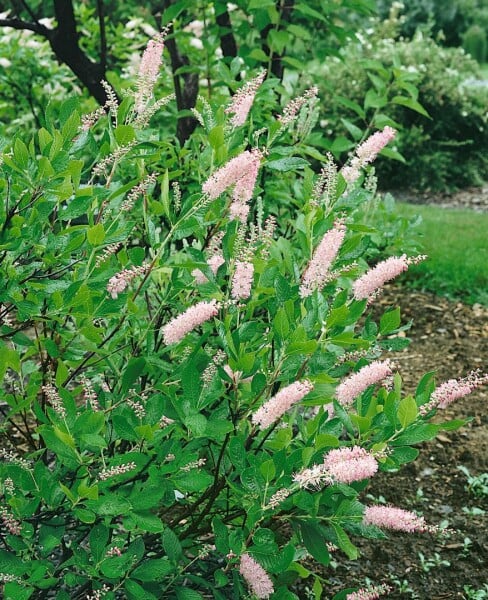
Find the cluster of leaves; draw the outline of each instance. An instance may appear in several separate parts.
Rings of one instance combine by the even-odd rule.
[[[419,189],[450,190],[469,185],[480,185],[488,176],[488,164],[482,148],[486,147],[488,133],[486,111],[488,93],[485,87],[475,85],[479,74],[478,66],[462,49],[440,47],[433,39],[420,35],[409,41],[385,36],[385,29],[378,25],[378,29],[369,35],[361,36],[361,41],[347,45],[343,50],[342,60],[332,58],[324,64],[323,73],[327,125],[335,145],[341,139],[340,146],[331,149],[338,152],[349,150],[369,123],[379,126],[387,122],[398,128],[400,133],[396,147],[404,162],[380,161],[377,169],[381,181],[387,181],[390,188],[403,188],[406,180]]]
[[[351,559],[359,554],[350,536],[383,537],[381,530],[362,524],[363,505],[359,499],[367,481],[331,485],[322,490],[304,489],[293,483],[293,474],[320,461],[328,450],[358,444],[380,455],[381,469],[392,470],[416,458],[415,444],[434,437],[440,429],[460,426],[460,422],[433,424],[418,412],[435,388],[430,374],[422,379],[415,397],[403,395],[398,374],[391,389],[370,387],[347,409],[333,399],[338,380],[388,350],[406,347],[398,308],[389,308],[376,324],[365,302],[351,298],[351,282],[366,269],[365,254],[380,232],[358,218],[374,192],[345,182],[339,174],[325,197],[313,195],[316,178],[307,158],[308,146],[291,136],[274,116],[256,130],[252,122],[233,130],[222,107],[202,106],[201,125],[183,148],[146,126],[140,130],[130,95],[92,130],[81,129],[78,102],[71,100],[43,115],[45,124],[27,145],[18,136],[2,154],[0,253],[1,349],[3,431],[15,447],[0,467],[3,509],[9,513],[10,530],[1,536],[0,564],[6,600],[53,597],[62,600],[105,597],[145,600],[172,596],[181,599],[245,597],[246,591],[236,568],[238,558],[247,551],[274,577],[276,599],[297,598],[292,590],[298,576],[315,576],[315,598],[321,598],[323,580],[299,564],[308,553],[325,566],[329,561],[328,541]],[[227,194],[210,201],[200,191],[209,174],[258,140],[264,156],[248,226],[229,218]],[[300,278],[316,244],[339,216],[347,223],[347,236],[336,261],[337,277],[305,299],[299,297]],[[252,425],[251,414],[282,387],[306,376],[315,387],[306,400],[265,431]],[[161,326],[199,300],[218,300],[219,314],[174,345],[165,345]],[[250,298],[237,304],[229,298],[235,263],[251,237],[255,275]],[[125,291],[109,295],[106,284],[118,271],[144,266],[145,270]],[[220,233],[224,263],[215,274],[208,266],[206,251]],[[158,173],[157,183],[126,207],[129,192],[151,173]],[[268,506],[270,497],[282,488],[293,491],[280,505]],[[280,223],[272,239],[264,220],[272,214]],[[198,286],[192,273],[199,268],[208,280]],[[272,81],[261,90],[264,98],[272,93]],[[297,119],[307,123],[307,106]],[[335,416],[324,406],[334,403]],[[253,115],[259,114],[260,93]]]

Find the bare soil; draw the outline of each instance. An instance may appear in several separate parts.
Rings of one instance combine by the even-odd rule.
[[[444,600],[459,598],[473,599],[488,598],[488,494],[476,496],[467,490],[467,477],[457,468],[464,465],[474,477],[488,472],[488,419],[487,410],[488,390],[487,385],[443,411],[442,420],[472,417],[471,421],[459,430],[444,433],[431,442],[419,446],[421,453],[417,460],[396,473],[382,473],[374,478],[365,493],[392,504],[423,514],[429,525],[447,521],[452,533],[442,537],[425,534],[391,534],[386,541],[357,541],[362,553],[359,561],[349,561],[339,553],[335,557],[336,568],[328,567],[324,573],[330,584],[325,597],[330,598],[336,592],[347,587],[364,585],[366,580],[389,583],[394,589],[387,598],[396,599]],[[480,305],[468,306],[426,293],[391,286],[381,300],[382,307],[400,305],[404,321],[414,320],[408,335],[413,343],[403,351],[392,355],[408,391],[414,391],[421,376],[428,371],[436,371],[436,382],[465,375],[472,369],[488,370],[488,308]],[[474,590],[484,590],[486,595],[467,595],[466,586]],[[473,514],[474,507],[486,513]]]

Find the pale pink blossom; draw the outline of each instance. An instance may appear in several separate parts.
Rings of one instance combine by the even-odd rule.
[[[324,485],[333,483],[333,479],[324,464],[316,464],[309,468],[305,468],[293,475],[293,481],[299,485],[302,489],[320,489]]]
[[[372,162],[383,148],[396,137],[396,130],[386,125],[382,131],[378,131],[373,134],[365,141],[356,148],[356,155],[365,163]]]
[[[222,254],[216,254],[208,259],[207,264],[215,276],[220,266],[226,262]],[[197,284],[203,284],[208,282],[208,279],[203,272],[199,269],[194,269],[191,274],[195,279]]]
[[[386,594],[391,591],[391,587],[385,584],[378,586],[373,586],[366,588],[361,588],[355,592],[350,593],[346,596],[346,600],[377,600],[381,596]]]
[[[0,519],[3,525],[8,532],[12,535],[20,535],[22,530],[22,526],[20,522],[12,515],[6,507],[2,506],[0,509]]]
[[[465,377],[458,379],[450,379],[438,386],[432,394],[429,402],[419,408],[419,412],[424,415],[436,408],[444,409],[456,400],[461,398],[469,394],[482,385],[488,383],[488,374],[481,374],[480,371],[473,371]]]
[[[409,258],[404,254],[399,257],[392,257],[380,262],[374,267],[370,269],[353,283],[353,292],[356,300],[360,300],[367,299],[369,303],[376,297],[385,283],[395,278],[408,269],[409,265],[419,262],[425,258],[425,256],[420,256]]]
[[[349,165],[344,166],[341,171],[344,178],[348,183],[352,183],[359,178],[361,169],[368,164],[374,161],[378,154],[390,141],[394,139],[396,132],[393,128],[386,125],[382,131],[378,131],[373,134],[366,140],[356,148],[355,155],[351,160]]]
[[[266,71],[262,71],[255,78],[248,82],[233,95],[230,105],[225,109],[225,113],[233,115],[230,120],[232,126],[235,127],[242,125],[245,121],[253,103],[256,92],[262,83],[266,75]]]
[[[216,198],[233,185],[234,186],[231,205],[229,210],[232,219],[246,220],[249,210],[248,203],[252,197],[254,190],[260,165],[262,154],[257,148],[251,151],[245,151],[232,159],[210,176],[206,182],[202,185],[202,190],[211,200]]]
[[[363,520],[364,525],[373,525],[382,528],[400,531],[411,532],[417,531],[422,532],[429,529],[425,522],[424,518],[418,516],[414,513],[403,509],[391,506],[368,506],[365,510]]]
[[[357,372],[351,375],[342,382],[336,389],[336,396],[339,402],[343,406],[347,406],[353,403],[354,400],[371,385],[379,383],[392,374],[392,362],[388,359],[384,361],[374,361],[370,364],[363,367]]]
[[[167,345],[175,343],[179,341],[188,333],[203,323],[209,320],[217,315],[219,307],[215,299],[209,302],[205,301],[200,302],[189,308],[184,312],[173,319],[162,328],[164,341]]]
[[[240,561],[239,572],[245,580],[252,593],[259,599],[268,599],[274,592],[273,583],[268,575],[261,565],[248,554],[246,553],[241,556]]]
[[[143,265],[141,266],[134,266],[129,269],[124,270],[111,277],[107,285],[107,290],[113,299],[116,299],[120,293],[124,292],[133,279],[146,273],[149,267],[148,265]]]
[[[298,114],[301,109],[308,101],[317,97],[318,92],[318,88],[315,86],[305,91],[302,95],[291,100],[284,108],[282,114],[278,116],[278,120],[283,126],[287,126],[291,123],[297,118]]]
[[[253,263],[245,261],[240,261],[236,261],[235,270],[232,280],[231,294],[234,299],[239,300],[247,299],[250,297],[254,273],[254,267]]]
[[[266,509],[274,510],[276,508],[283,502],[285,501],[287,497],[291,494],[291,490],[285,488],[281,488],[274,493],[270,498],[265,508]]]
[[[292,383],[279,391],[275,396],[271,398],[254,413],[252,417],[252,421],[254,425],[258,425],[261,429],[265,429],[282,417],[285,412],[302,399],[313,389],[312,383],[307,380]]]
[[[334,227],[325,234],[315,250],[314,254],[305,271],[302,278],[302,284],[300,287],[300,294],[302,298],[309,296],[315,289],[321,289],[332,277],[330,270],[333,263],[336,258],[345,236],[346,230],[344,223],[341,220],[335,223]]]
[[[348,484],[355,481],[359,481],[373,476],[378,471],[378,464],[374,456],[364,449],[359,446],[354,446],[351,448],[345,447],[332,450],[324,456],[324,464],[325,468],[329,474],[335,481]]]
[[[145,107],[148,100],[152,96],[153,89],[159,75],[162,62],[162,55],[164,47],[164,41],[162,33],[158,35],[148,42],[147,46],[142,56],[139,68],[137,84],[136,85],[137,89],[135,99],[135,108],[136,112],[141,112]]]

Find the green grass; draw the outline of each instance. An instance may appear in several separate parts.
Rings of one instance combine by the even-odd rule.
[[[428,255],[428,259],[419,265],[410,267],[407,281],[412,285],[419,287],[469,303],[477,302],[488,305],[488,214],[465,210],[439,208],[431,205],[413,205],[398,203],[397,207],[400,214],[406,217],[421,215],[422,222],[417,231],[422,252]]]

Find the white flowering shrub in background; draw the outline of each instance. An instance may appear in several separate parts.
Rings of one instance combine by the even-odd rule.
[[[51,116],[28,144],[16,137],[3,153],[0,186],[5,201],[1,211],[0,360],[4,444],[0,474],[0,566],[5,598],[107,599],[200,598],[295,598],[301,561],[309,555],[327,567],[331,553],[357,559],[356,537],[383,538],[383,529],[436,534],[437,526],[400,507],[365,505],[363,490],[378,471],[395,469],[417,457],[416,445],[463,422],[430,423],[436,412],[488,380],[479,372],[435,388],[431,374],[422,378],[414,396],[402,394],[401,379],[391,359],[381,359],[382,350],[405,348],[399,309],[389,308],[375,323],[370,310],[384,285],[423,257],[396,256],[367,265],[369,238],[381,232],[358,221],[362,206],[375,198],[371,181],[363,187],[365,171],[396,133],[388,126],[364,140],[341,171],[330,157],[318,176],[300,154],[317,104],[316,90],[310,90],[284,108],[274,107],[275,118],[255,132],[251,112],[260,111],[260,94],[270,96],[273,84],[262,72],[245,84],[223,110],[202,99],[196,114],[201,125],[183,149],[151,130],[150,117],[172,100],[152,96],[161,64],[164,41],[159,35],[148,43],[132,93],[119,102],[113,93],[104,111],[81,117],[74,101],[62,105],[57,121]],[[374,588],[342,591],[336,598],[375,598],[389,590],[379,582]],[[314,591],[319,598],[327,582],[316,573]]]

